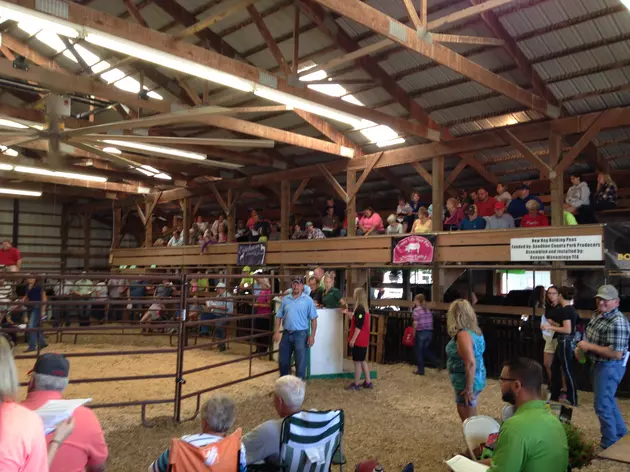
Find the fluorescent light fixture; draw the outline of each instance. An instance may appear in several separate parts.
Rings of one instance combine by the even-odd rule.
[[[395,145],[404,143],[406,142],[404,138],[400,137],[392,140],[386,141],[377,142],[376,145],[380,148],[387,147]]]
[[[43,192],[37,191],[33,191],[16,189],[4,188],[0,188],[0,194],[9,195],[29,196],[36,197],[41,197],[42,193]]]
[[[140,165],[141,168],[153,173],[156,174],[160,173],[160,171],[148,165]]]
[[[175,156],[198,160],[206,160],[207,156],[202,154],[178,149],[133,142],[113,140],[103,140],[104,143],[110,144],[121,147],[128,148],[160,154],[168,156]]]
[[[79,31],[75,28],[64,24],[63,20],[57,19],[50,21],[48,15],[31,10],[20,6],[7,3],[3,3],[0,7],[0,16],[5,19],[9,19],[27,25],[28,31],[39,30],[48,30],[58,34],[72,38],[79,38]]]
[[[9,156],[14,157],[18,156],[18,152],[16,150],[9,148],[8,148],[5,146],[0,145],[0,152],[5,155]]]
[[[154,174],[153,173],[141,168],[136,168],[136,170],[142,173],[147,176],[152,177],[153,177]]]
[[[13,170],[13,166],[8,164],[0,163],[0,170],[9,171]]]
[[[167,53],[101,32],[88,32],[85,40],[90,43],[114,51],[118,53],[127,55],[171,69],[178,72],[195,76],[222,85],[245,92],[252,92],[254,89],[254,82],[243,79],[235,75],[226,73],[171,54]]]
[[[172,179],[171,176],[168,175],[164,173],[159,173],[154,176],[154,177],[159,179],[166,180],[170,180]]]
[[[29,127],[27,126],[22,124],[14,121],[0,118],[0,126],[14,128],[22,129],[26,129]]]
[[[261,86],[257,86],[254,93],[258,96],[289,106],[296,109],[300,109],[320,116],[329,118],[349,125],[355,128],[360,128],[363,122],[360,118],[323,106],[319,105],[267,87]]]
[[[108,178],[97,176],[89,175],[58,171],[51,171],[51,170],[33,167],[20,166],[16,166],[14,169],[16,172],[49,176],[62,178],[83,180],[97,182],[106,182]]]
[[[122,151],[114,147],[104,147],[102,151],[107,152],[111,154],[122,154]]]

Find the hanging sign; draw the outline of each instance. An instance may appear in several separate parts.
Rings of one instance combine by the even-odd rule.
[[[266,250],[266,243],[251,243],[247,244],[238,244],[237,263],[240,266],[261,266],[265,264]]]
[[[392,264],[430,264],[433,262],[435,241],[437,236],[433,234],[426,234],[424,235],[412,235],[400,238],[392,238]]]
[[[605,249],[605,255],[606,267],[613,269],[624,270],[630,270],[630,223],[607,223],[604,229]]]
[[[589,235],[587,236],[570,236],[527,238],[512,238],[510,241],[510,251],[511,261],[599,261],[603,260],[603,243],[601,235]]]

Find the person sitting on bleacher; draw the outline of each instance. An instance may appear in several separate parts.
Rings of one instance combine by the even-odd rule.
[[[487,218],[487,222],[486,229],[508,229],[515,228],[515,224],[514,219],[510,214],[506,212],[505,204],[501,201],[497,201],[494,206],[494,215]]]
[[[280,460],[280,439],[283,419],[301,411],[305,395],[305,382],[297,377],[290,375],[285,375],[276,380],[273,395],[273,404],[279,418],[267,421],[258,426],[243,437],[243,445],[246,451],[248,465],[261,461],[273,464],[278,464]]]
[[[598,181],[597,189],[592,202],[593,211],[598,211],[614,209],[617,207],[617,186],[609,174],[599,173],[597,177],[597,183]]]
[[[549,221],[546,215],[539,213],[540,208],[538,202],[535,200],[529,200],[526,204],[526,208],[529,213],[522,217],[521,224],[520,226],[524,228],[527,227],[542,227],[549,226]]]
[[[228,431],[232,428],[236,418],[236,407],[234,401],[223,395],[214,395],[203,405],[201,417],[201,433],[182,436],[181,440],[191,446],[206,449],[204,461],[207,466],[235,460],[228,457],[222,457],[221,454],[229,455],[226,451],[232,452],[227,448],[220,448],[219,443],[231,439],[240,439],[240,429],[232,435],[228,435]],[[148,467],[148,472],[166,472],[170,470],[169,465],[178,464],[179,457],[188,456],[186,452],[181,455],[172,454],[170,446]],[[245,446],[241,444],[237,467],[235,467],[236,472],[246,472],[246,451]],[[199,468],[190,469],[174,468],[174,470],[191,470],[203,470]],[[206,446],[217,444],[216,448],[208,450]],[[183,464],[190,464],[190,462],[183,462]]]
[[[486,220],[482,217],[478,215],[476,205],[472,204],[466,210],[467,217],[460,224],[459,230],[480,230],[485,229],[486,225]]]
[[[513,198],[508,207],[508,213],[512,215],[515,221],[516,228],[517,227],[521,226],[521,220],[528,212],[526,205],[528,201],[533,200],[539,204],[540,211],[542,212],[544,208],[542,201],[535,195],[531,194],[529,185],[523,183],[515,193]]]
[[[566,211],[574,215],[579,215],[581,207],[590,205],[590,190],[587,183],[581,180],[581,175],[575,172],[570,174],[570,181],[572,185],[567,191],[564,208]]]

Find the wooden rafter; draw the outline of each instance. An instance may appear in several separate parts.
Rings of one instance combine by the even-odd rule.
[[[475,153],[470,153],[460,154],[462,161],[466,162],[466,164],[472,168],[485,180],[493,185],[497,185],[499,182],[498,178],[493,174],[486,170],[484,166],[475,158]]]
[[[300,77],[306,76],[322,70],[326,71],[330,71],[340,66],[377,52],[394,44],[394,42],[390,40],[383,40],[355,50],[337,58],[335,58],[323,64],[303,72]],[[339,83],[341,82],[335,79],[335,83]],[[308,82],[312,84],[316,82]]]
[[[501,39],[482,37],[461,35],[457,35],[437,33],[431,33],[432,40],[442,43],[469,44],[477,45],[500,46],[505,46],[505,41]]]
[[[296,191],[293,195],[291,199],[290,212],[292,212],[293,207],[296,205],[299,199],[306,187],[310,179],[308,178],[302,180]]]
[[[528,160],[536,167],[539,169],[542,174],[546,175],[553,169],[538,156],[524,143],[515,136],[507,129],[497,131],[502,138],[507,142],[505,143],[512,145],[516,149]]]
[[[142,16],[138,7],[134,4],[133,0],[124,0],[124,2],[127,8],[127,10],[141,26],[148,27],[148,25]]]
[[[419,30],[426,26],[426,9],[423,15],[424,23],[419,16],[413,3],[413,0],[402,0],[406,8],[408,15],[416,29]],[[424,7],[426,7],[426,0],[422,0],[424,3]]]
[[[357,157],[362,156],[362,152],[359,146],[341,132],[334,128],[334,126],[317,116],[304,111],[295,109],[294,112],[317,130],[332,141],[338,145],[353,149],[355,153],[354,156]]]
[[[273,56],[276,62],[286,77],[291,76],[292,72],[274,38],[266,25],[262,16],[253,4],[246,7],[249,14],[253,20],[258,30]]]
[[[431,186],[433,185],[433,182],[431,174],[418,162],[414,162],[410,164],[422,178]]]
[[[550,105],[545,99],[532,93],[445,47],[435,43],[430,45],[416,35],[415,31],[374,8],[358,0],[346,0],[342,2],[335,0],[314,0],[322,5],[379,33],[416,52],[469,78],[526,106],[553,118],[557,118],[561,112],[558,108]]]
[[[229,208],[225,201],[224,200],[216,186],[212,181],[209,185],[209,186],[222,209],[225,214],[229,214]]]
[[[461,159],[457,165],[450,173],[444,184],[444,191],[448,190],[455,181],[456,179],[467,166],[468,164],[466,160]]]
[[[324,165],[318,164],[317,168],[322,175],[324,176],[335,192],[343,201],[347,203],[349,201],[347,193],[339,183],[334,177],[328,168]]]
[[[361,187],[368,177],[384,153],[382,151],[380,154],[376,154],[371,156],[368,160],[367,166],[362,173],[360,177],[356,182],[352,191],[348,195],[348,202],[354,199],[359,191]]]
[[[202,31],[230,16],[240,11],[244,8],[254,3],[259,0],[240,0],[226,8],[220,12],[209,16],[198,22],[188,27],[176,35],[179,40],[196,34]]]

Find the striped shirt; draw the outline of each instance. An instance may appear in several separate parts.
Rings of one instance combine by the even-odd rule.
[[[11,301],[12,297],[12,286],[6,283],[4,283],[0,285],[0,301]]]
[[[433,316],[430,310],[428,310],[422,307],[416,307],[412,313],[412,317],[416,323],[416,331],[433,331]]]
[[[203,447],[221,440],[224,438],[218,436],[207,434],[195,434],[191,435],[184,435],[181,439],[191,445],[197,447]],[[169,463],[170,449],[166,449],[159,457],[158,459],[151,464],[150,469],[153,472],[167,472]],[[241,444],[239,463],[239,472],[246,472],[247,467],[245,446]]]
[[[590,342],[600,346],[609,347],[613,350],[619,352],[624,353],[628,351],[628,344],[630,340],[630,324],[624,315],[616,308],[609,312],[601,314],[591,319],[586,328],[586,339]],[[603,362],[610,361],[611,359],[592,354],[589,355],[597,362]]]

